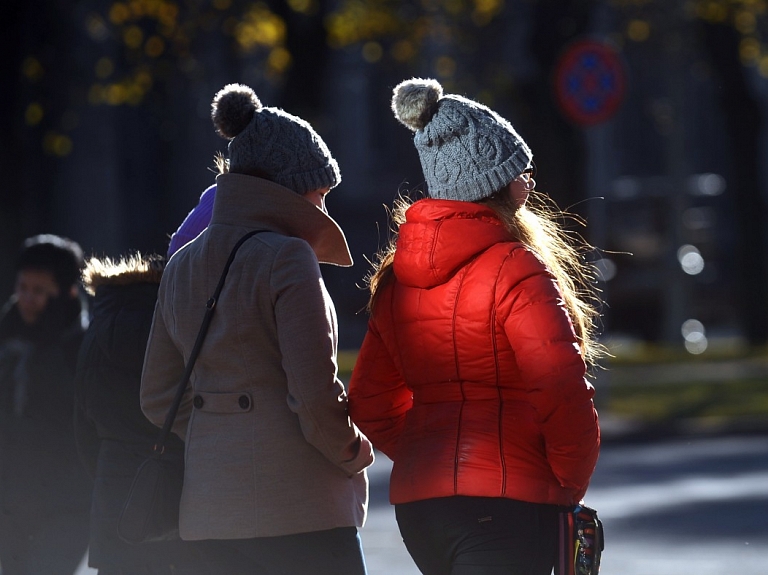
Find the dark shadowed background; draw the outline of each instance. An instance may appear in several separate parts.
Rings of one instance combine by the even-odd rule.
[[[763,1],[691,0],[264,0],[136,0],[124,1],[6,0],[0,8],[0,157],[3,179],[0,189],[0,288],[11,293],[13,254],[23,238],[41,232],[61,233],[80,242],[87,254],[118,256],[129,251],[164,252],[169,236],[213,179],[213,155],[227,144],[214,133],[209,116],[211,98],[225,83],[242,82],[253,87],[265,105],[281,107],[310,121],[327,142],[342,168],[343,182],[328,198],[329,210],[345,230],[356,261],[354,268],[323,270],[338,309],[342,348],[356,349],[365,330],[363,279],[369,268],[367,261],[389,236],[386,210],[398,193],[421,188],[422,176],[410,132],[395,121],[388,106],[393,86],[411,76],[436,77],[447,91],[482,101],[510,120],[534,149],[539,190],[587,221],[587,228],[573,227],[599,249],[588,256],[598,265],[605,300],[603,339],[619,353],[650,344],[696,356],[751,353],[765,345],[767,336],[765,200],[768,189],[764,116],[768,110],[768,17]],[[583,51],[585,39],[595,50]]]

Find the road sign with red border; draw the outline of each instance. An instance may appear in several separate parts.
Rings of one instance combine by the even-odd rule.
[[[564,115],[571,121],[579,125],[586,126],[602,123],[613,116],[622,102],[625,91],[625,74],[623,62],[616,50],[607,43],[590,40],[580,40],[570,45],[563,53],[556,66],[554,76],[554,87],[557,100]]]

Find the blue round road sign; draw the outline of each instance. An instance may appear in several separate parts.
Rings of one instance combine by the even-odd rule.
[[[580,40],[569,46],[561,56],[555,69],[554,86],[558,103],[565,116],[574,123],[586,126],[600,123],[610,118],[617,110],[623,98],[625,89],[625,76],[623,63],[619,55],[610,45],[592,40]]]

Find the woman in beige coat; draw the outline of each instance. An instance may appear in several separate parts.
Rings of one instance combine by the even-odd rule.
[[[206,307],[234,244],[249,231],[262,230],[243,244],[232,264],[173,429],[186,443],[184,488],[181,502],[180,535],[185,540],[218,540],[214,547],[223,552],[217,570],[229,574],[365,574],[365,567],[357,530],[364,522],[367,506],[367,480],[364,469],[374,461],[370,443],[348,419],[346,394],[336,372],[337,330],[335,309],[323,283],[318,262],[347,266],[352,263],[343,232],[325,210],[324,195],[341,181],[338,166],[322,140],[306,122],[279,109],[263,107],[250,87],[229,84],[214,97],[212,117],[218,132],[230,140],[227,160],[221,160],[212,218],[206,230],[172,257],[163,276],[145,360],[141,392],[142,410],[155,425],[162,425],[197,334]]]

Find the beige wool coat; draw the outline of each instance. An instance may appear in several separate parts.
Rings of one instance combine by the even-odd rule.
[[[260,178],[237,174],[220,174],[210,227],[171,258],[163,276],[146,353],[141,386],[141,410],[155,425],[162,425],[200,327],[206,303],[214,291],[233,245],[250,230],[267,230],[245,241],[233,262],[173,429],[185,442],[186,469],[180,516],[180,536],[187,540],[268,537],[364,524],[369,490],[365,469],[374,460],[371,445],[348,418],[346,392],[337,377],[337,322],[334,308],[324,285],[318,262],[352,265],[344,234],[330,217],[295,192]]]

